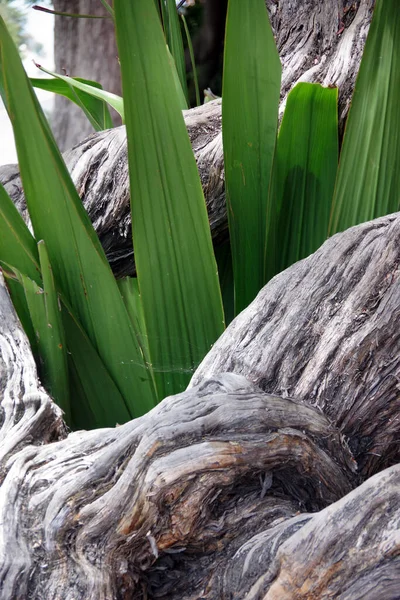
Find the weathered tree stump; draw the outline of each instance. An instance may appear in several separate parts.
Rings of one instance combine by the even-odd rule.
[[[400,213],[351,229],[328,240],[316,253],[274,278],[227,330],[201,364],[187,392],[166,399],[145,416],[116,428],[66,434],[59,411],[40,387],[26,338],[19,327],[4,286],[0,286],[1,475],[0,500],[0,599],[68,599],[257,599],[396,599],[400,588],[400,465],[395,464],[399,459],[400,411],[399,381],[400,301]]]

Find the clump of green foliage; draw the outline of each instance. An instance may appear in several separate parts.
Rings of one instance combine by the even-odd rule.
[[[196,367],[223,330],[226,313],[234,298],[236,313],[246,307],[269,278],[290,264],[316,250],[328,234],[398,209],[399,165],[400,16],[395,0],[377,0],[338,164],[337,90],[310,84],[300,84],[290,93],[281,127],[277,133],[281,68],[264,1],[229,0],[227,22],[222,108],[227,200],[231,246],[218,256],[219,265],[232,265],[234,287],[224,286],[231,278],[218,276],[202,188],[181,111],[188,97],[183,69],[183,45],[174,1],[160,2],[114,0],[114,13],[123,84],[123,100],[111,96],[90,82],[58,76],[38,85],[51,87],[81,105],[98,130],[111,124],[104,102],[109,102],[124,115],[127,131],[133,232],[137,277],[116,282],[94,230],[78,196],[3,20],[0,18],[0,91],[13,124],[23,185],[34,234],[28,230],[4,189],[0,185],[0,262],[13,301],[37,359],[44,384],[63,409],[71,427],[112,426],[144,413],[164,397],[184,389]]]

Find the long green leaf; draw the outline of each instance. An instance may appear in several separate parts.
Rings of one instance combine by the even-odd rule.
[[[115,94],[103,90],[101,86],[95,82],[86,83],[87,80],[61,75],[48,70],[41,66],[37,65],[41,71],[63,82],[72,88],[73,90],[82,92],[95,99],[97,99],[110,105],[120,115],[123,122],[124,122],[124,107],[123,98]],[[40,79],[35,79],[36,82],[41,81]],[[84,98],[81,93],[80,99]],[[36,85],[36,87],[40,87],[40,85]]]
[[[113,124],[106,102],[94,97],[90,94],[81,90],[67,82],[58,78],[30,78],[31,84],[36,88],[61,95],[67,98],[79,106],[84,112],[96,131],[112,128]],[[98,89],[102,89],[102,86],[96,82],[77,78],[73,79],[77,81]]]
[[[235,284],[235,312],[240,312],[252,301],[265,282],[266,211],[277,128],[281,73],[281,66],[272,31],[269,22],[264,0],[229,0],[227,17],[225,45],[222,106],[223,136],[227,205]]]
[[[149,356],[148,339],[142,302],[141,300],[137,278],[131,277],[125,277],[118,280],[118,286],[136,334],[141,343],[142,348],[147,361],[150,361]]]
[[[0,265],[4,270],[4,275],[6,279],[9,292],[18,316],[29,339],[34,355],[37,356],[37,343],[24,291],[20,283],[15,281],[13,277],[8,276],[10,265],[40,284],[41,282],[39,259],[36,242],[4,188],[0,183]]]
[[[70,390],[73,401],[71,408],[72,412],[72,420],[74,428],[85,428],[108,427],[123,423],[129,420],[132,413],[101,358],[69,307],[64,304],[62,314],[67,343],[70,380]],[[125,369],[130,369],[130,361],[126,362]]]
[[[107,1],[108,0],[99,0],[109,13],[109,14],[114,20],[114,11],[112,7]]]
[[[0,263],[6,263],[15,267],[22,273],[28,276],[39,284],[41,282],[39,256],[36,242],[15,206],[2,185],[0,183]]]
[[[142,352],[117,286],[100,243],[78,196],[22,65],[16,49],[0,17],[0,73],[14,130],[22,180],[29,211],[36,238],[45,240],[57,286],[70,304],[96,350],[102,359],[129,406],[132,416],[143,414],[153,406],[155,400],[153,383],[145,364]]]
[[[197,168],[175,90],[160,22],[153,2],[138,0],[131,2],[116,0],[114,6],[125,103],[130,173],[133,237],[139,285],[145,318],[152,364],[156,372],[159,397],[184,389],[197,365],[223,330],[223,311],[205,204]]]
[[[186,78],[185,60],[183,43],[179,20],[178,12],[176,6],[175,0],[166,0],[167,15],[168,21],[168,26],[166,30],[167,34],[167,43],[175,63],[178,75],[185,98],[187,99],[188,97]]]
[[[45,369],[43,371],[48,382],[48,388],[58,404],[64,411],[67,424],[71,422],[71,415],[66,347],[65,334],[61,316],[61,304],[55,286],[53,274],[45,243],[42,239],[38,244],[39,255],[44,292],[43,297],[45,322],[38,342],[39,346],[43,348],[42,352],[45,357],[44,364]]]
[[[59,11],[55,11],[48,8],[34,5],[31,9],[58,16],[62,16],[70,18],[98,19],[112,18],[112,16],[106,15],[96,15],[77,13],[71,13]],[[104,4],[103,0],[99,0]]]
[[[363,55],[350,109],[341,153],[330,228],[331,234],[357,224],[398,210],[400,203],[399,191],[400,187],[400,20],[399,0],[377,0],[373,17]]]
[[[181,17],[184,27],[188,48],[190,58],[193,77],[194,86],[195,90],[196,106],[200,106],[201,103],[198,79],[196,67],[193,47],[191,37],[187,23],[184,15],[182,13]]]
[[[268,220],[269,231],[267,249],[267,270],[268,278],[285,269],[290,265],[314,252],[326,240],[338,162],[337,88],[324,88],[317,84],[299,83],[289,94],[277,142],[269,201]]]
[[[234,284],[231,249],[229,240],[223,244],[215,247],[215,257],[217,262],[221,293],[223,302],[226,326],[234,319]]]
[[[74,402],[71,408],[74,427],[87,428],[110,426],[129,420],[130,413],[125,404],[124,400],[102,361],[69,307],[63,309],[63,319],[67,340],[70,380],[69,385],[70,395]],[[38,250],[35,240],[3,187],[0,184],[0,264],[5,269],[4,274],[16,311],[29,338],[35,356],[40,360],[36,334],[32,322],[22,282],[22,274],[27,275],[26,279],[34,280],[39,285],[27,284],[34,293],[42,286]],[[20,272],[19,282],[10,273]]]
[[[167,46],[167,48],[169,61],[170,63],[175,88],[177,92],[179,100],[179,107],[183,110],[188,110],[188,104],[183,90],[181,84],[176,67],[176,64]]]
[[[34,359],[38,360],[39,353],[38,352],[37,341],[31,317],[23,287],[15,274],[13,267],[5,263],[0,263],[0,267],[15,310],[29,341]]]
[[[14,271],[23,287],[36,337],[39,357],[40,376],[44,385],[64,412],[66,423],[71,424],[66,348],[64,332],[58,300],[50,265],[44,243],[39,244],[39,252],[43,276],[44,290],[40,287],[30,278],[14,269]]]

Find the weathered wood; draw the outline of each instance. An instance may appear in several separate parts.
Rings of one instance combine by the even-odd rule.
[[[398,388],[400,368],[400,216],[395,214],[350,229],[329,239],[314,255],[294,265],[270,281],[249,307],[238,316],[208,354],[192,379],[193,385],[214,374],[227,371],[241,374],[267,392],[306,400],[321,409],[340,429],[348,439],[363,474],[369,475],[400,461],[399,430],[400,397]]]
[[[296,0],[286,1],[266,0],[283,68],[282,81],[282,111],[288,93],[298,81],[316,82],[326,86],[333,85],[339,87],[339,122],[342,130],[347,115],[362,54],[372,15],[375,0],[331,0],[327,1],[315,0]]]
[[[0,420],[0,484],[2,480],[7,459],[27,444],[34,443],[40,444],[49,442],[66,433],[62,420],[62,411],[52,401],[38,382],[35,362],[31,352],[29,343],[22,329],[6,290],[0,270],[0,397],[1,401]]]
[[[113,429],[65,434],[59,412],[39,386],[28,347],[2,285],[0,289],[0,370],[2,415],[11,415],[1,421],[0,556],[0,599],[146,599],[183,600],[327,598],[388,600],[397,598],[400,581],[400,527],[398,445],[400,431],[398,382],[399,368],[399,315],[400,213],[351,229],[328,240],[318,252],[274,278],[218,341],[196,373],[189,390],[166,399],[145,416]]]
[[[131,224],[129,181],[125,127],[119,127],[93,135],[77,146],[64,154],[65,161],[70,171],[79,194],[97,232],[116,276],[132,275],[134,271]],[[227,238],[227,224],[224,189],[222,136],[220,131],[221,121],[221,110],[220,101],[215,101],[204,106],[184,112],[185,119],[199,168],[207,203],[212,234],[217,243]],[[0,180],[28,224],[29,219],[17,164],[0,167]]]
[[[372,13],[373,0],[363,0],[351,3],[340,0],[331,0],[325,3],[318,0],[295,0],[278,4],[273,0],[269,0],[269,7],[272,25],[275,32],[283,66],[281,110],[288,92],[297,81],[319,82],[325,85],[339,85],[341,122],[343,123],[349,106],[352,91]],[[130,200],[125,128],[116,129],[93,135],[65,154],[65,160],[87,211],[95,227],[116,276],[133,275],[134,266],[131,233]],[[214,244],[218,245],[227,239],[227,221],[225,203],[223,153],[221,127],[221,101],[215,101],[204,106],[183,112],[197,162],[205,196]],[[26,220],[27,216],[17,166],[0,167],[0,179]],[[346,26],[339,34],[341,21]]]

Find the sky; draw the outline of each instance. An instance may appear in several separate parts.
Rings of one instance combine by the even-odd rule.
[[[52,15],[43,13],[26,6],[23,0],[18,0],[13,4],[27,14],[27,32],[36,40],[42,44],[43,48],[43,54],[39,56],[27,51],[23,62],[28,75],[34,77],[40,77],[44,75],[33,65],[33,60],[41,64],[50,70],[54,70],[53,34],[54,22],[54,18]],[[17,162],[17,156],[15,148],[11,125],[8,116],[0,98],[0,165]],[[36,90],[38,98],[47,114],[51,112],[53,105],[53,95],[40,90]]]

